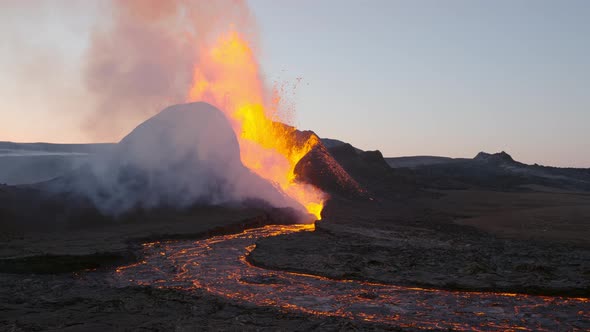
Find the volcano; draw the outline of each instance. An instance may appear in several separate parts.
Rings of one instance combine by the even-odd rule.
[[[88,158],[83,166],[67,174],[49,181],[29,186],[37,192],[17,196],[24,201],[42,202],[43,210],[62,217],[57,218],[77,223],[82,219],[93,219],[97,216],[109,218],[160,209],[173,210],[185,210],[195,206],[236,206],[289,208],[299,213],[300,219],[309,221],[309,210],[295,190],[288,192],[283,188],[309,188],[333,198],[354,199],[365,199],[376,188],[364,178],[366,174],[379,174],[379,167],[374,167],[361,158],[366,152],[359,156],[354,152],[354,158],[343,157],[338,149],[328,149],[313,131],[303,131],[279,122],[272,122],[273,131],[282,133],[285,142],[291,142],[293,151],[303,151],[312,141],[313,147],[308,150],[294,166],[292,185],[285,186],[263,176],[244,165],[240,139],[226,114],[211,104],[202,101],[170,106],[139,125],[118,143]],[[26,219],[36,220],[39,214],[34,214]],[[18,209],[13,214],[21,216],[24,212]],[[378,166],[385,163],[379,153],[379,161]],[[357,167],[359,163],[366,164],[361,170]]]
[[[223,205],[264,204],[279,208],[288,207],[307,215],[306,208],[297,198],[285,193],[279,185],[258,175],[243,164],[241,158],[240,143],[230,122],[220,110],[204,101],[170,106],[138,126],[107,152],[95,155],[86,165],[75,172],[43,184],[53,192],[65,193],[71,198],[85,200],[104,215],[120,215],[129,211],[159,208],[185,208],[195,205]],[[287,138],[294,143],[293,149],[300,149],[309,142],[318,142],[296,165],[294,183],[305,186],[311,186],[335,196],[354,197],[364,194],[365,190],[334,158],[315,133],[311,131],[301,131],[282,123],[274,122],[273,126],[293,137]]]
[[[0,186],[0,220],[6,244],[0,252],[3,302],[15,307],[0,322],[0,327],[16,317],[30,327],[53,326],[55,311],[45,309],[63,306],[57,316],[93,330],[93,320],[102,321],[106,313],[94,311],[107,303],[123,303],[133,309],[127,322],[118,311],[107,319],[134,330],[149,316],[147,325],[175,329],[180,319],[196,319],[191,327],[210,322],[212,314],[224,319],[219,329],[244,329],[241,321],[225,319],[232,315],[266,323],[285,319],[284,331],[302,327],[293,317],[309,322],[309,330],[325,324],[326,315],[339,324],[334,331],[358,323],[349,317],[371,317],[371,321],[360,320],[359,330],[408,324],[433,328],[465,326],[520,326],[523,317],[539,317],[523,323],[527,327],[586,326],[587,298],[564,298],[553,295],[588,296],[587,222],[589,197],[586,193],[517,191],[518,181],[506,193],[485,184],[505,181],[507,172],[530,172],[577,176],[583,181],[588,171],[552,169],[512,162],[507,154],[481,154],[472,161],[418,167],[412,170],[390,168],[379,151],[362,151],[347,143],[329,142],[325,145],[313,131],[301,131],[279,122],[265,123],[283,140],[285,148],[305,152],[294,166],[294,179],[284,187],[254,171],[243,159],[242,144],[248,140],[224,111],[204,102],[170,106],[144,122],[107,150],[92,156],[83,168],[51,181],[28,186]],[[285,189],[291,185],[310,186],[331,196],[321,208],[323,221],[310,225],[296,225],[309,210]],[[455,191],[436,187],[450,181],[474,186]],[[481,312],[493,313],[488,324],[481,325]],[[395,300],[397,310],[409,308],[402,317],[390,309]],[[466,308],[465,315],[456,315],[458,306]],[[433,318],[431,306],[441,307]],[[510,236],[498,238],[502,231]]]

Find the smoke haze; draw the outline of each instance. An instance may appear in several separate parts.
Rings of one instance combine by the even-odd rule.
[[[3,21],[0,36],[4,41],[0,56],[0,69],[12,79],[0,82],[0,96],[5,103],[8,119],[0,128],[3,136],[16,140],[29,140],[37,135],[41,141],[45,137],[55,137],[54,141],[118,141],[139,123],[169,105],[186,101],[191,82],[194,64],[198,62],[198,49],[209,42],[220,31],[227,30],[230,26],[248,38],[251,45],[255,45],[258,37],[254,20],[245,1],[233,0],[179,0],[169,1],[147,0],[115,0],[104,2],[9,1],[3,3]],[[65,40],[48,40],[45,35],[59,36]],[[22,109],[27,109],[28,119],[22,116]],[[24,101],[22,96],[30,96]]]
[[[254,33],[252,20],[245,2],[229,0],[216,1],[190,0],[164,1],[116,0],[111,3],[112,15],[109,20],[101,21],[94,29],[84,63],[84,80],[89,92],[93,96],[95,107],[88,128],[100,137],[119,137],[133,126],[168,105],[185,101],[191,82],[193,67],[198,60],[198,49],[218,32],[227,29],[230,25],[251,35]]]

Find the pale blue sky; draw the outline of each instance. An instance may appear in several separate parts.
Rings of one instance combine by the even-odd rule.
[[[521,160],[548,164],[590,167],[590,1],[294,1],[250,0],[251,5],[258,18],[264,49],[263,65],[268,73],[304,77],[297,95],[298,116],[300,127],[314,129],[322,136],[343,139],[365,149],[380,149],[387,156],[428,154],[472,157],[480,150],[492,151],[506,150]]]
[[[471,157],[481,150],[491,152],[506,150],[519,160],[552,165],[590,167],[590,1],[415,1],[307,1],[249,0],[251,8],[257,19],[261,44],[261,64],[268,78],[291,81],[304,77],[296,92],[297,123],[301,128],[315,130],[320,136],[341,139],[364,149],[379,149],[387,156],[416,155],[441,155],[457,157]],[[38,115],[53,112],[43,107],[47,98],[73,99],[72,104],[78,104],[84,94],[75,87],[58,87],[48,78],[60,73],[75,75],[62,56],[83,53],[94,10],[83,9],[89,2],[72,2],[55,10],[53,1],[46,1],[35,10],[2,8],[0,33],[0,73],[0,97],[5,104],[0,110],[0,139],[31,140],[47,140],[76,141],[81,135],[65,133],[61,122],[75,121],[63,113],[52,122],[36,120]],[[16,43],[23,43],[29,54],[47,53],[45,57],[51,68],[27,62],[27,53],[17,56],[10,52]],[[19,78],[37,74],[40,78],[26,87],[32,93],[23,98]],[[49,52],[45,46],[59,40]]]

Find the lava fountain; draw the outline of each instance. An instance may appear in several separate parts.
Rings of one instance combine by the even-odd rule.
[[[269,181],[282,190],[287,195],[299,203],[319,220],[326,194],[312,185],[297,181],[294,171],[296,165],[320,140],[315,134],[304,139],[298,138],[296,128],[284,124],[278,111],[277,98],[267,98],[268,94],[260,75],[260,69],[254,53],[245,38],[233,29],[218,38],[214,43],[199,47],[197,61],[194,67],[192,84],[188,94],[188,101],[205,101],[222,110],[230,122],[239,140],[241,159],[244,165],[263,178]]]

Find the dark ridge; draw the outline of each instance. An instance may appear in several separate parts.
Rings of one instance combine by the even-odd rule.
[[[475,156],[474,160],[478,161],[493,162],[516,163],[516,162],[509,154],[504,151],[503,150],[502,152],[491,154],[484,152],[480,152]]]
[[[348,144],[348,143],[335,139],[325,138],[321,138],[321,141],[327,149],[331,149],[342,145]],[[355,147],[353,148],[358,152],[362,152],[364,151]]]
[[[551,190],[586,191],[590,190],[590,169],[563,168],[534,165],[528,165],[515,160],[510,154],[504,151],[497,153],[480,152],[472,159],[454,159],[448,162],[426,164],[412,167],[417,181],[423,188],[450,189],[485,188],[495,190],[518,191],[530,191],[533,187],[544,190]]]
[[[364,196],[367,192],[361,186],[333,157],[323,144],[319,143],[312,150],[299,161],[294,170],[298,180],[311,184],[332,195],[338,195],[351,198]]]
[[[333,156],[336,161],[353,179],[359,183],[362,188],[366,190],[370,198],[381,200],[386,199],[386,197],[398,199],[413,196],[418,193],[415,180],[411,170],[397,169],[391,168],[383,157],[381,151],[360,151],[349,144],[345,143],[334,147],[327,150]]]
[[[404,157],[390,157],[384,158],[391,168],[414,168],[422,166],[447,163],[464,160],[465,159],[460,158],[455,158],[435,156],[408,156]]]

